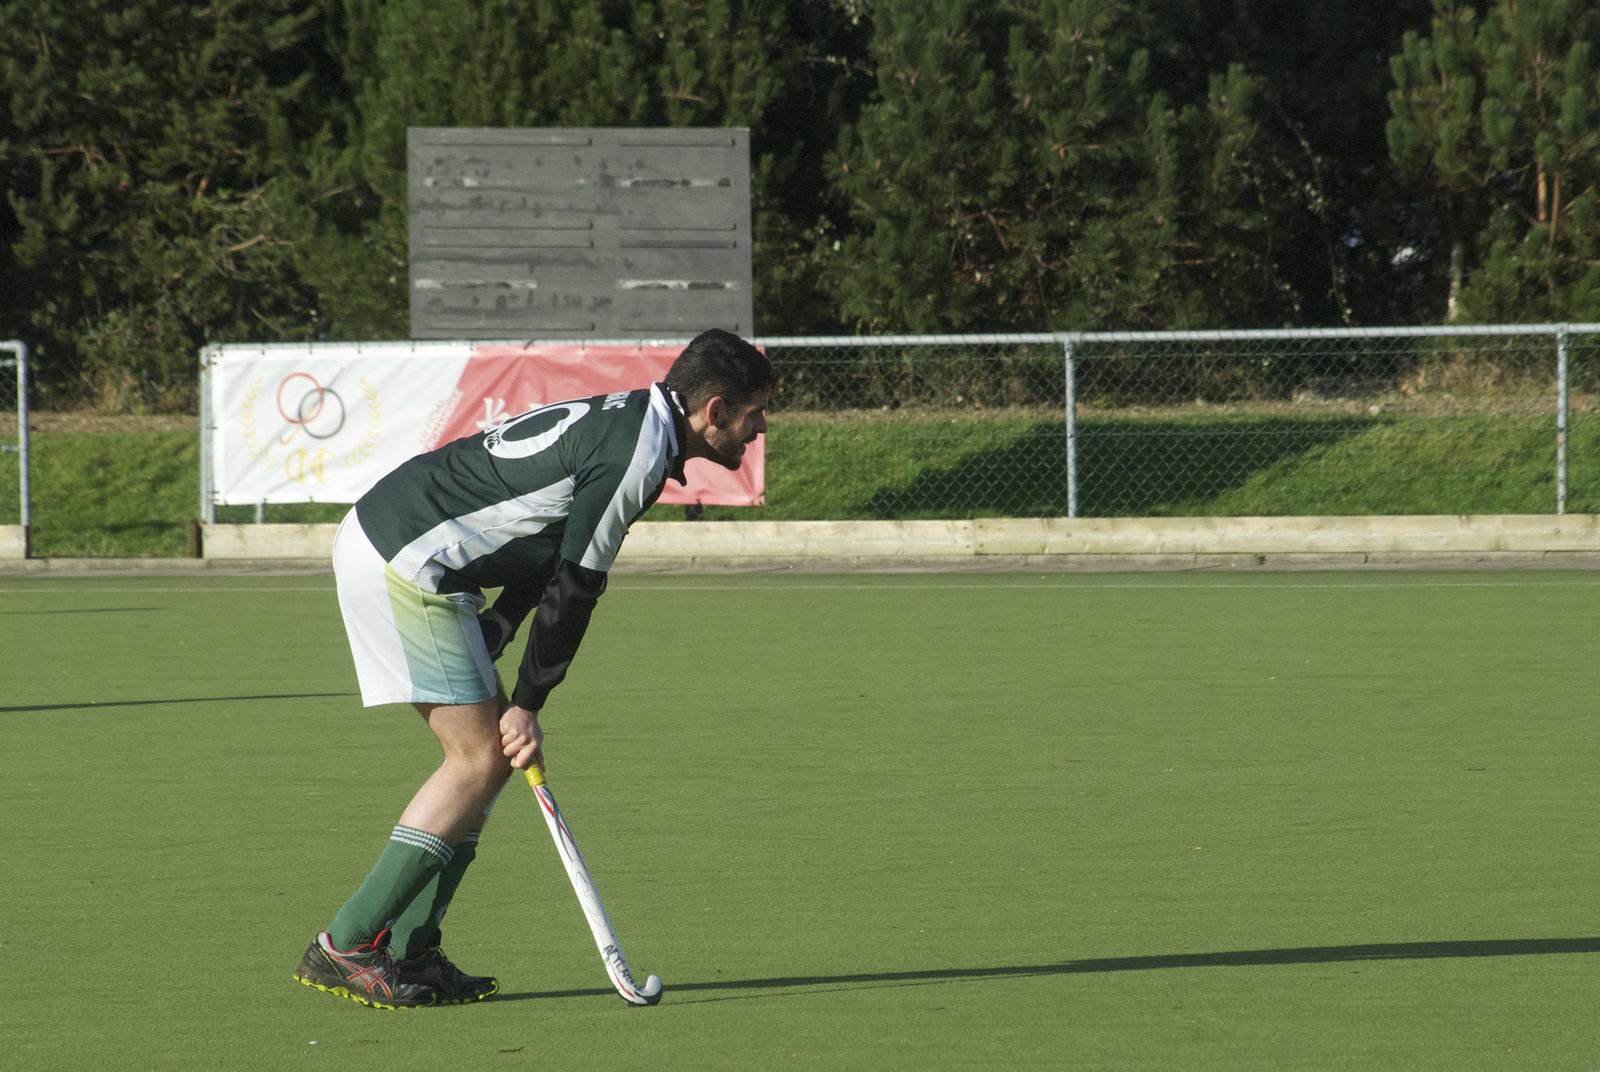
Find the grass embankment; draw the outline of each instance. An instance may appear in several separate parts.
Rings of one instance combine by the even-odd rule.
[[[1553,418],[1379,416],[1213,416],[1176,419],[1086,419],[1079,421],[1079,512],[1084,516],[1258,516],[1554,512],[1556,439]],[[1062,516],[1068,513],[1065,438],[1060,418],[1015,416],[968,419],[905,417],[813,420],[775,415],[767,446],[768,505],[759,509],[709,508],[706,517],[768,520]],[[32,546],[37,556],[182,556],[188,551],[187,526],[198,515],[199,443],[192,429],[166,427],[142,431],[49,431],[32,436]],[[1600,512],[1600,416],[1584,413],[1571,420],[1569,512]],[[335,504],[269,506],[268,521],[334,521],[344,512]],[[15,522],[18,472],[8,456],[0,468],[0,523]],[[242,522],[255,517],[251,507],[218,508],[218,520]],[[677,507],[660,507],[651,519],[681,518]]]

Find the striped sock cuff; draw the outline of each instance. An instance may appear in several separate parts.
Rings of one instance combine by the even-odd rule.
[[[437,835],[418,829],[402,825],[396,825],[391,835],[391,840],[423,850],[436,858],[441,867],[448,865],[454,854],[453,848]]]
[[[462,838],[460,844],[469,844],[476,845],[479,841],[481,834],[481,830],[469,830]]]

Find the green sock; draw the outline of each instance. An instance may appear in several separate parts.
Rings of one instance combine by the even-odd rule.
[[[414,957],[425,951],[432,942],[434,932],[438,929],[467,869],[475,858],[481,830],[471,830],[455,848],[451,859],[408,906],[393,925],[391,946],[398,958]]]
[[[337,949],[348,951],[370,942],[391,924],[430,882],[450,863],[453,854],[450,846],[434,834],[398,824],[377,863],[358,889],[339,911],[328,928],[330,939]]]

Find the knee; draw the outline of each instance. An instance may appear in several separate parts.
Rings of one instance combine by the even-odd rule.
[[[468,761],[476,777],[484,786],[497,792],[505,785],[513,771],[509,757],[505,756],[496,743],[495,747],[475,751]]]
[[[458,773],[456,777],[465,779],[488,792],[498,792],[508,779],[512,771],[510,759],[503,754],[497,742],[482,741],[470,747],[448,749],[444,758]]]
[[[474,822],[481,827],[482,821],[482,809],[487,808],[503,789],[512,771],[509,759],[497,753],[478,753],[468,757],[458,757],[459,769],[464,776],[457,782],[474,812]]]

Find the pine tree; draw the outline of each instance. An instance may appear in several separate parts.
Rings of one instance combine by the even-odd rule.
[[[1513,322],[1593,319],[1600,314],[1600,266],[1597,262],[1597,202],[1600,187],[1600,13],[1559,0],[1496,0],[1483,15],[1452,0],[1437,0],[1430,35],[1409,34],[1391,65],[1395,82],[1387,131],[1393,159],[1419,182],[1448,224],[1438,243],[1425,251],[1438,265],[1451,264],[1447,318]]]
[[[838,333],[846,328],[824,278],[840,224],[849,214],[848,202],[832,183],[827,154],[838,146],[840,131],[858,116],[873,87],[869,56],[871,0],[789,0],[772,50],[778,74],[774,95],[752,127],[755,306],[758,329],[767,334]]]
[[[1254,80],[1238,67],[1207,81],[1201,101],[1174,101],[1150,79],[1151,59],[1133,5],[1118,0],[882,1],[874,7],[877,92],[835,156],[835,182],[852,207],[852,221],[826,270],[846,318],[865,328],[919,331],[1055,327],[1182,327],[1234,322],[1252,312],[1242,296],[1273,292],[1251,247],[1260,217],[1252,159]]]
[[[1315,0],[1242,4],[1232,0],[1151,0],[1143,6],[1152,56],[1153,80],[1177,101],[1203,100],[1208,79],[1239,64],[1255,81],[1258,127],[1248,153],[1258,175],[1260,233],[1251,242],[1272,264],[1272,279],[1262,284],[1279,290],[1259,295],[1259,312],[1241,323],[1273,323],[1275,310],[1282,323],[1313,325],[1405,323],[1415,319],[1426,277],[1402,252],[1415,242],[1405,227],[1416,219],[1411,206],[1399,196],[1383,128],[1391,82],[1388,60],[1407,30],[1426,29],[1433,8],[1429,0]]]
[[[0,165],[14,222],[5,260],[0,332],[35,342],[43,404],[90,401],[113,405],[182,410],[193,406],[197,349],[209,341],[238,337],[279,338],[305,333],[304,299],[273,197],[279,171],[295,156],[302,134],[295,112],[316,75],[303,48],[317,11],[303,0],[262,0],[253,4],[174,4],[140,0],[24,0],[0,5],[0,97],[11,102]]]

